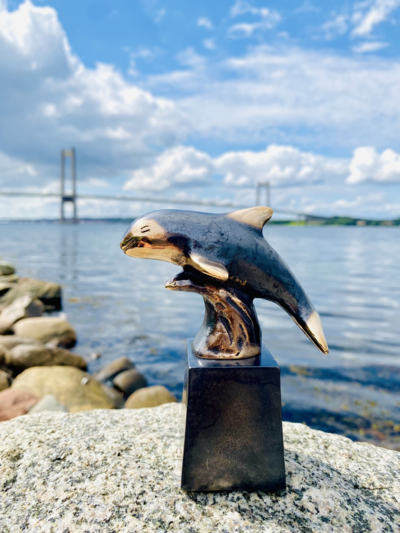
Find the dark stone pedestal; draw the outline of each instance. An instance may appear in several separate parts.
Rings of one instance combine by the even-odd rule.
[[[280,378],[280,369],[267,348],[263,345],[261,355],[254,358],[226,361],[201,359],[195,356],[191,349],[192,339],[188,339],[188,354],[183,395],[184,415],[184,443],[181,487],[186,491],[255,490],[276,491],[285,489],[285,475],[281,409]]]

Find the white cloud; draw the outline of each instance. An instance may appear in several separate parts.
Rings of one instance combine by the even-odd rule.
[[[339,15],[334,15],[332,18],[322,25],[322,30],[325,34],[325,38],[329,40],[339,35],[343,35],[347,32],[349,23],[348,16],[341,14]]]
[[[228,185],[245,186],[254,185],[259,181],[267,180],[274,186],[302,184],[319,182],[342,176],[346,169],[346,160],[328,158],[307,152],[303,152],[296,148],[289,146],[270,145],[266,150],[257,152],[251,151],[229,152],[216,159],[215,168],[224,174],[224,182]]]
[[[376,25],[380,24],[387,21],[392,12],[400,6],[400,0],[367,0],[356,2],[350,11],[347,7],[340,13],[333,13],[329,21],[323,24],[322,29],[327,39],[331,39],[337,36],[344,35],[347,31],[352,29],[351,34],[354,37],[368,37],[371,33]]]
[[[350,165],[350,173],[346,181],[351,184],[355,184],[367,181],[372,181],[381,183],[400,182],[400,154],[397,153],[390,149],[386,149],[380,154],[372,147],[360,147],[355,150]]]
[[[197,24],[199,27],[203,27],[210,30],[213,28],[213,24],[212,23],[209,19],[205,17],[202,17],[198,19]]]
[[[267,18],[274,17],[279,19],[281,18],[278,12],[265,7],[258,8],[249,3],[245,1],[237,0],[230,10],[230,14],[232,18],[243,15],[248,14],[259,16],[262,18]]]
[[[280,14],[275,10],[264,7],[258,8],[253,6],[249,3],[238,0],[232,7],[230,11],[230,16],[234,18],[248,14],[258,17],[260,20],[253,22],[248,21],[235,24],[230,27],[228,31],[229,36],[233,38],[244,38],[251,37],[255,32],[268,30],[276,26],[281,19]]]
[[[214,50],[216,48],[215,41],[214,39],[206,39],[204,40],[203,41],[203,45],[206,49],[210,50]]]
[[[11,157],[0,151],[0,177],[3,188],[7,188],[11,189],[15,183],[16,179],[25,181],[30,180],[38,175],[37,169],[32,165]]]
[[[80,178],[119,176],[146,163],[154,157],[154,147],[165,148],[174,144],[185,129],[185,123],[182,115],[171,101],[153,96],[148,92],[129,83],[110,65],[99,64],[93,69],[86,68],[72,52],[65,34],[58,20],[56,11],[49,7],[37,7],[27,0],[11,13],[3,8],[0,12],[0,144],[4,153],[12,159],[33,167],[40,167],[34,183],[44,183],[58,173],[59,150],[73,145],[77,148]],[[19,186],[32,184],[33,177],[25,173],[25,178],[20,180]],[[0,183],[5,179],[0,174]]]
[[[190,147],[179,146],[166,151],[159,155],[152,166],[133,171],[132,178],[125,184],[124,189],[129,190],[136,190],[140,189],[160,191],[171,187],[196,186],[203,185],[210,181],[212,166],[212,160],[208,155]]]
[[[222,176],[224,184],[230,187],[254,187],[257,182],[268,180],[274,186],[283,186],[321,182],[344,177],[348,168],[348,161],[341,159],[328,158],[299,150],[290,146],[271,145],[264,151],[236,151],[228,152],[214,158],[191,147],[180,146],[166,151],[159,156],[153,165],[134,172],[132,178],[125,184],[125,189],[162,190],[183,185],[188,186],[204,186],[213,184],[212,177]]]
[[[375,26],[387,20],[391,13],[400,6],[400,0],[372,0],[374,1],[360,2],[356,4],[352,19],[355,24],[355,27],[352,33],[356,36],[364,36],[369,35]]]
[[[357,53],[365,53],[374,52],[378,50],[382,49],[388,46],[388,43],[375,41],[376,42],[366,42],[359,45],[353,47],[353,51]]]
[[[275,143],[307,146],[345,148],[372,144],[379,147],[396,144],[400,136],[400,100],[398,93],[400,74],[400,65],[397,60],[357,57],[350,58],[323,51],[312,51],[289,47],[275,47],[259,46],[251,49],[247,54],[223,60],[197,61],[192,67],[149,78],[149,87],[153,90],[168,90],[172,93],[176,90],[175,104],[191,119],[192,129],[201,135],[237,143]]]
[[[242,23],[236,24],[230,27],[228,32],[231,38],[247,38],[252,36],[255,32],[267,30],[273,28],[276,24],[276,22],[272,20],[261,20],[263,21],[252,23]]]

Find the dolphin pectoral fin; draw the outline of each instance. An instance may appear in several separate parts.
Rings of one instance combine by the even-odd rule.
[[[229,278],[229,273],[225,266],[221,263],[209,260],[200,255],[196,253],[190,253],[190,257],[192,261],[193,267],[202,272],[212,277],[225,281]]]
[[[226,217],[237,221],[254,227],[258,229],[262,230],[263,226],[269,221],[273,214],[272,208],[259,206],[240,210],[227,214]]]

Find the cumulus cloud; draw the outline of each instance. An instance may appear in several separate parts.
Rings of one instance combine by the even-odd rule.
[[[346,181],[351,184],[356,184],[362,182],[370,181],[382,183],[389,183],[400,182],[400,154],[397,153],[390,149],[385,150],[380,154],[372,147],[360,147],[355,150],[350,165],[350,173]]]
[[[131,178],[123,187],[127,190],[135,190],[142,189],[159,191],[172,187],[183,187],[205,185],[210,180],[212,169],[212,160],[208,155],[190,147],[179,146],[166,151],[157,157],[153,165],[134,171]]]
[[[223,183],[229,187],[254,187],[257,182],[268,180],[274,186],[293,186],[299,184],[310,184],[329,180],[345,176],[348,166],[348,161],[340,159],[328,158],[299,150],[290,146],[283,146],[271,145],[262,151],[231,151],[214,158],[205,153],[190,147],[181,146],[168,150],[159,156],[153,165],[134,172],[132,178],[125,184],[125,189],[163,190],[183,186],[204,186],[213,184],[213,178],[223,177]]]
[[[27,0],[12,12],[8,11],[3,3],[0,12],[0,71],[1,75],[0,92],[0,142],[3,152],[12,158],[33,167],[41,164],[41,171],[35,178],[35,182],[44,181],[54,174],[59,161],[59,150],[73,145],[77,148],[80,173],[80,178],[120,175],[151,160],[154,155],[154,147],[166,148],[176,142],[185,126],[182,116],[171,101],[161,98],[155,98],[152,94],[129,83],[111,65],[99,64],[93,69],[86,68],[72,52],[67,38],[54,9],[49,7],[37,7]],[[22,184],[32,183],[28,174]]]
[[[254,185],[259,181],[267,180],[274,186],[302,184],[319,182],[342,176],[346,168],[346,160],[329,158],[302,151],[290,146],[284,146],[270,145],[266,150],[257,152],[251,151],[228,152],[215,160],[215,168],[224,174],[224,180],[227,185],[243,186]]]

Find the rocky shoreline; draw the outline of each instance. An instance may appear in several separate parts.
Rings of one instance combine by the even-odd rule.
[[[51,314],[62,309],[62,288],[60,284],[29,278],[19,278],[12,264],[0,260],[0,422],[25,414],[46,411],[77,412],[98,409],[111,409],[152,407],[178,401],[164,386],[148,386],[145,376],[136,369],[134,362],[125,357],[117,359],[92,376],[87,371],[88,360],[70,351],[77,343],[77,336],[74,328],[65,318]]]

